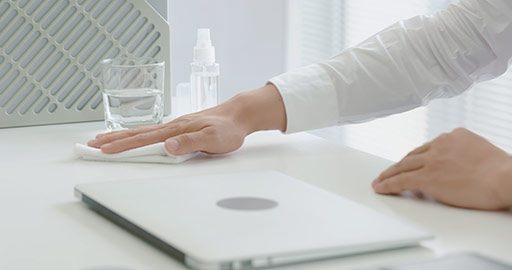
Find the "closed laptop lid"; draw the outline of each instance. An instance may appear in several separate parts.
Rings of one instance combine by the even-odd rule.
[[[189,266],[200,269],[234,269],[246,267],[263,267],[307,260],[414,245],[432,235],[402,221],[389,217],[357,203],[275,171],[257,171],[232,173],[119,181],[79,185],[75,189],[77,196],[107,217],[180,259]]]

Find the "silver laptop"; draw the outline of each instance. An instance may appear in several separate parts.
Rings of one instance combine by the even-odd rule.
[[[186,265],[195,269],[238,269],[267,267],[324,258],[416,245],[422,240],[430,238],[431,234],[404,222],[377,212],[362,205],[275,171],[246,172],[108,182],[79,185],[74,188],[76,196],[99,213],[178,259]]]

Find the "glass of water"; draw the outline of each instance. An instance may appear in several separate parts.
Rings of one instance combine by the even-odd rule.
[[[105,112],[105,122],[107,130],[112,130],[161,123],[163,115],[163,94],[165,67],[165,62],[147,58],[117,58],[115,59],[106,59],[101,62],[102,68],[102,75],[103,97]]]

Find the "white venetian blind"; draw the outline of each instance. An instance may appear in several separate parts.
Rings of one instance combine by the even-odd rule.
[[[512,71],[499,78],[480,84],[462,95],[454,98],[433,101],[430,105],[404,113],[361,124],[317,130],[313,133],[352,147],[394,160],[398,160],[409,151],[444,132],[448,132],[457,127],[465,127],[487,138],[507,151],[512,152]],[[431,14],[448,6],[454,0],[396,0],[392,1],[370,0],[290,0],[288,67],[291,69],[330,58],[344,48],[354,45],[373,34],[399,20],[422,14]]]

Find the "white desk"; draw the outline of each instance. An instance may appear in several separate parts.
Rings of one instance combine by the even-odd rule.
[[[91,123],[8,129],[0,129],[0,269],[99,269],[106,266],[124,267],[128,269],[185,269],[180,263],[92,211],[73,197],[73,186],[80,183],[130,178],[164,176],[259,169],[270,169],[277,170],[390,214],[406,219],[434,233],[438,238],[426,242],[420,247],[388,251],[283,267],[278,269],[351,269],[427,257],[451,252],[472,250],[512,264],[512,213],[488,212],[458,209],[416,199],[375,195],[370,186],[371,180],[391,162],[361,152],[335,145],[323,139],[304,133],[285,136],[277,132],[258,133],[248,137],[244,147],[236,152],[225,156],[205,157],[178,165],[110,163],[85,161],[77,159],[72,154],[73,143],[86,141],[102,130],[102,122]]]

